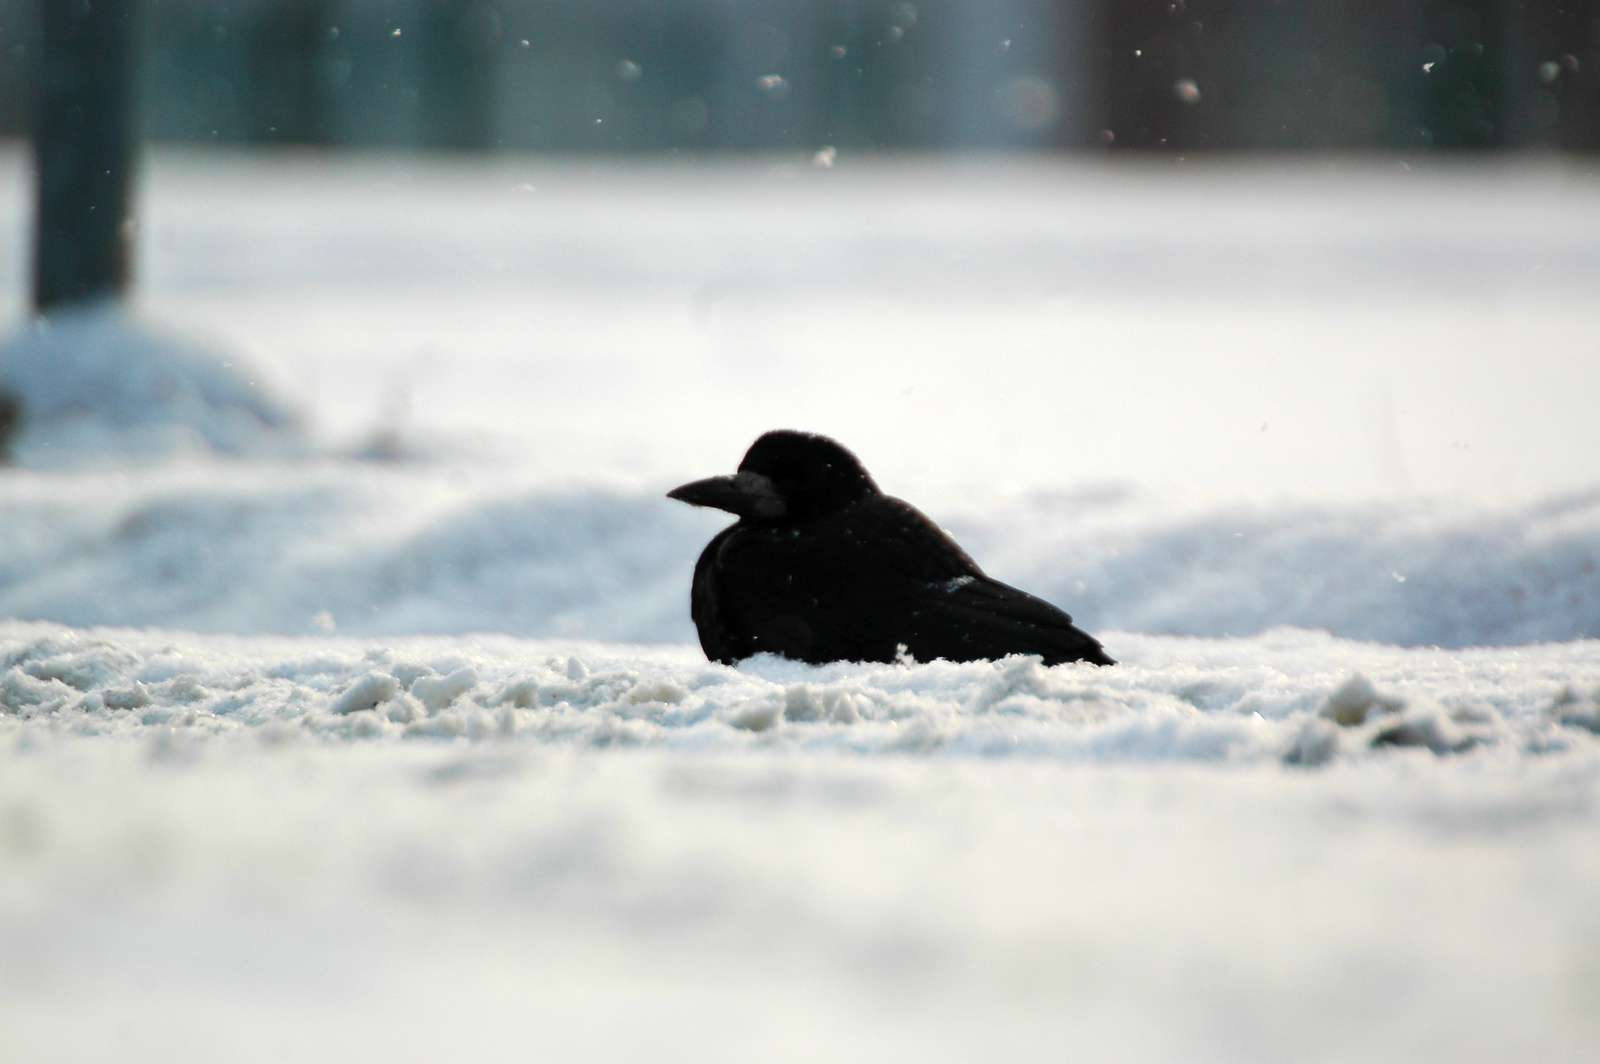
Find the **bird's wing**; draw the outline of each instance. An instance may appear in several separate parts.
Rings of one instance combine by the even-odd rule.
[[[729,664],[751,653],[731,628],[726,613],[725,594],[717,587],[716,568],[722,545],[740,527],[736,524],[725,529],[712,539],[697,560],[691,586],[691,614],[702,648],[708,659]]]
[[[807,660],[892,660],[901,644],[918,661],[939,658],[956,661],[996,658],[1019,653],[1041,655],[1048,664],[1081,660],[1110,663],[1097,641],[1074,626],[1069,615],[1047,602],[986,576],[966,553],[940,528],[910,505],[890,497],[881,497],[855,513],[844,526],[856,549],[817,559],[825,578],[818,581],[815,604],[805,612],[810,624]]]
[[[1095,639],[1072,624],[1071,616],[1048,602],[986,576],[962,577],[931,587],[927,596],[915,611],[913,640],[908,641],[908,650],[920,660],[940,657],[958,661],[1020,653],[1041,655],[1046,664],[1083,660],[1099,664],[1113,663]]]

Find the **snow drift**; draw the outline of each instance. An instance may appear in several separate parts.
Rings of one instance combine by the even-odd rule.
[[[311,466],[249,465],[66,475],[15,473],[0,481],[0,614],[77,625],[153,625],[199,631],[290,634],[331,630],[360,635],[486,632],[641,642],[694,642],[686,604],[692,564],[726,516],[692,510],[654,494],[539,488],[502,469],[445,463],[375,465],[331,461]],[[1089,628],[1205,636],[1244,635],[1287,625],[1387,643],[1452,647],[1559,641],[1600,635],[1600,492],[1503,505],[1419,500],[1355,503],[1197,503],[1146,491],[1107,488],[934,513],[992,574],[1059,603]]]
[[[19,405],[20,422],[6,443],[10,459],[35,467],[72,467],[117,464],[209,450],[231,453],[298,455],[307,450],[298,417],[238,356],[150,325],[118,305],[108,302],[58,309],[34,319],[0,345],[0,393]]]

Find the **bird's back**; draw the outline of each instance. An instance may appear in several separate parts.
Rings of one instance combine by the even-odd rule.
[[[816,663],[840,660],[893,661],[902,650],[917,660],[976,660],[1016,654],[1040,654],[1047,664],[1081,660],[1110,664],[1099,643],[1072,625],[1070,616],[1048,603],[985,576],[969,556],[927,517],[905,502],[877,494],[798,527],[734,525],[712,540],[696,566],[690,608],[707,656],[727,663],[765,651]]]

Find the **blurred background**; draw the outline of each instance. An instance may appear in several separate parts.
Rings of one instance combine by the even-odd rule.
[[[985,147],[1191,149],[1514,148],[1593,149],[1600,145],[1600,8],[1577,0],[759,0],[145,0],[138,67],[144,131],[160,141],[618,152],[839,147]],[[0,0],[0,136],[25,136],[38,54],[36,0]]]

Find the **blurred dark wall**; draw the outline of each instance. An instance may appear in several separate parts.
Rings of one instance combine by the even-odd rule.
[[[0,0],[0,136],[25,135],[30,126],[32,107],[32,94],[39,30],[36,8],[37,0]]]
[[[1201,148],[1308,147],[1490,147],[1551,146],[1593,150],[1600,141],[1600,1],[1588,0],[1108,0],[1098,46],[1107,98],[1103,118],[1116,143],[1134,147]]]
[[[141,64],[143,127],[157,139],[527,149],[641,151],[839,146],[1077,146],[1185,150],[1208,148],[1600,147],[1600,0],[638,0],[144,0]],[[58,0],[0,0],[0,135],[28,129],[37,3]]]

